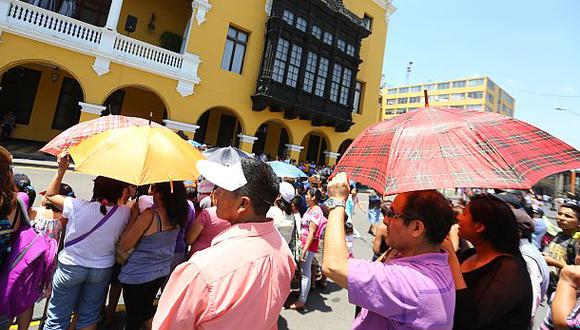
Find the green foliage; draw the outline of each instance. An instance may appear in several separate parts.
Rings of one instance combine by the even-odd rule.
[[[180,35],[176,33],[168,31],[164,31],[161,35],[159,39],[159,46],[165,49],[175,52],[179,53],[180,52],[183,39],[182,35]]]

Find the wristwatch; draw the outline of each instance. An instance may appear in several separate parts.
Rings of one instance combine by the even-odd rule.
[[[334,198],[329,198],[326,202],[325,204],[329,211],[332,210],[337,207],[341,207],[345,208],[346,207],[345,202]]]

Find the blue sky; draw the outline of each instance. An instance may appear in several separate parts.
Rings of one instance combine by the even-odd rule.
[[[580,150],[580,18],[580,0],[502,0],[394,0],[397,11],[390,19],[383,71],[387,85],[397,85],[406,83],[406,68],[409,61],[414,62],[409,84],[482,75],[488,76],[516,99],[515,117],[541,128]],[[579,115],[564,111],[555,111],[555,107],[570,109]],[[563,97],[548,96],[535,94],[559,95]]]

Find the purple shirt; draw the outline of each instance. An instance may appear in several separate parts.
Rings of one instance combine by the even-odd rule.
[[[384,263],[379,263],[356,259],[349,259],[348,286],[349,302],[363,308],[361,312],[353,322],[352,329],[451,329],[453,325],[453,320],[455,305],[455,287],[446,252],[422,254],[417,256],[393,259]]]

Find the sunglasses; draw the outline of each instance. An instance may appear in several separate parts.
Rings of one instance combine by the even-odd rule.
[[[396,219],[403,218],[403,215],[399,213],[397,213],[393,210],[392,206],[388,208],[387,208],[384,216],[389,218]]]

